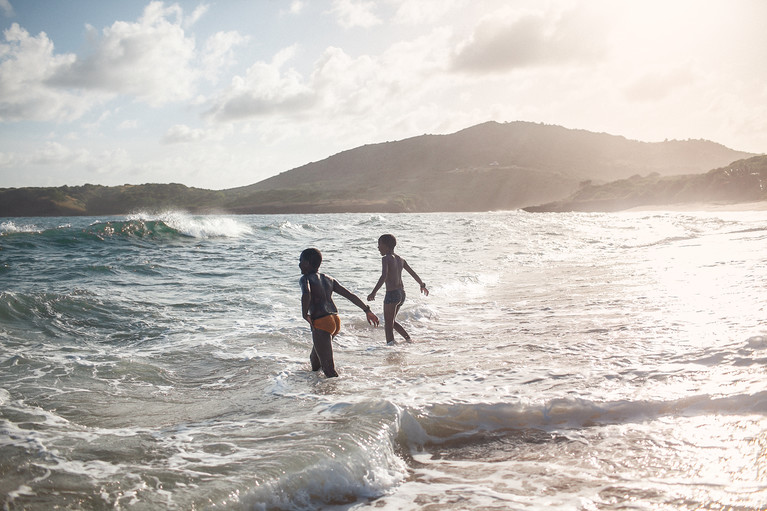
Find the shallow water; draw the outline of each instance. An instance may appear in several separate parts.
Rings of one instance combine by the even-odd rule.
[[[472,213],[468,214],[239,216],[191,216],[180,213],[103,218],[0,219],[0,492],[6,509],[544,509],[764,509],[767,505],[767,313],[767,216],[765,212],[570,214]],[[398,251],[430,286],[430,297],[419,295],[415,281],[405,280],[408,297],[399,318],[415,341],[386,347],[383,329],[369,327],[361,310],[338,296],[343,328],[333,345],[340,378],[330,380],[309,370],[310,332],[300,316],[297,258],[303,248],[316,245],[325,255],[322,269],[364,299],[378,279],[381,264],[375,240],[386,231],[398,236]]]

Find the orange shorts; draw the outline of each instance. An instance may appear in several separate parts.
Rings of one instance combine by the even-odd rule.
[[[341,324],[339,316],[335,314],[329,314],[331,315],[324,316],[312,321],[312,325],[313,327],[327,332],[334,336],[340,331],[340,326]]]

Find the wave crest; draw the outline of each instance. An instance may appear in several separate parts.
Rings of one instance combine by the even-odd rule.
[[[126,216],[127,222],[141,222],[156,225],[160,224],[180,235],[195,238],[238,238],[253,232],[250,226],[231,217],[210,215],[200,216],[194,216],[181,212],[167,212],[156,215],[141,213]]]
[[[535,404],[517,403],[477,403],[433,404],[421,410],[407,410],[400,419],[401,441],[411,446],[436,445],[516,431],[528,430],[555,431],[584,428],[609,424],[619,424],[652,420],[666,416],[731,415],[767,415],[767,391],[753,394],[742,394],[725,397],[716,397],[704,394],[666,401],[642,400],[623,400],[607,402],[596,402],[583,399],[557,399],[544,403]]]

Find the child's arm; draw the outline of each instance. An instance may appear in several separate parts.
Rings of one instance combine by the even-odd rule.
[[[366,314],[367,319],[369,323],[378,326],[379,324],[379,318],[371,311],[370,306],[366,305],[359,297],[351,292],[336,281],[334,281],[334,286],[333,291],[344,297],[362,309]]]
[[[386,258],[384,257],[382,260],[382,274],[370,295],[367,298],[368,301],[375,301],[375,296],[378,290],[382,287],[386,280],[388,269]]]
[[[309,308],[311,296],[309,292],[304,292],[306,293],[302,293],[301,299],[302,317],[306,320],[311,324],[311,319],[309,315]]]
[[[428,296],[429,292],[425,284],[411,267],[407,263],[407,262],[403,260],[403,268],[415,279],[418,284],[419,282],[421,292]]]
[[[301,288],[301,307],[302,317],[309,322],[311,326],[311,319],[309,314],[309,310],[311,302],[311,290],[310,285],[306,276],[302,276],[299,280],[299,284]]]

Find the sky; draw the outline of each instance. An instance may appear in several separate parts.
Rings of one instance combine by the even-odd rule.
[[[759,0],[198,0],[192,1],[0,0],[0,188],[97,184],[177,183],[208,189],[224,189],[252,184],[271,176],[355,147],[428,134],[448,134],[487,121],[529,121],[616,135],[643,141],[707,139],[737,150],[763,154],[767,146],[767,2]]]

